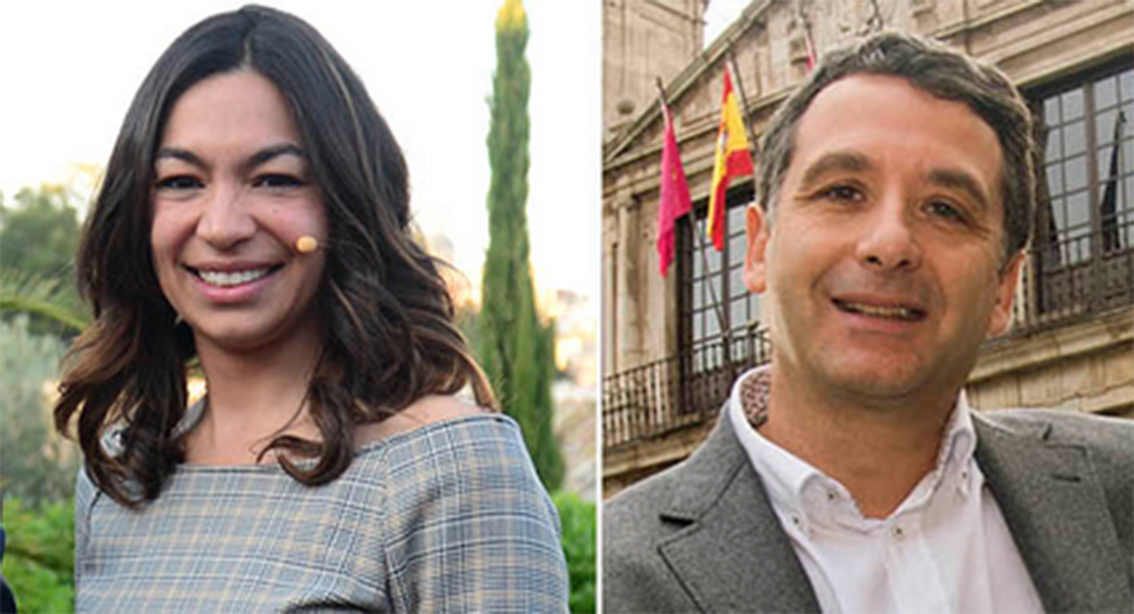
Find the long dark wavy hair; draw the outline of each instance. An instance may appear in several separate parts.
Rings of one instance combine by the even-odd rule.
[[[284,435],[273,439],[267,449],[284,449],[316,460],[310,465],[293,463],[282,453],[279,462],[292,477],[306,485],[322,485],[340,476],[352,462],[354,426],[382,420],[428,394],[454,394],[469,385],[479,405],[495,409],[492,391],[453,321],[453,304],[436,262],[411,237],[407,170],[400,148],[358,77],[325,39],[311,26],[290,14],[251,5],[237,11],[213,16],[188,29],[166,50],[146,77],[127,113],[93,209],[85,225],[76,265],[80,290],[93,306],[96,322],[80,336],[65,360],[59,399],[54,410],[56,429],[70,436],[73,421],[91,479],[123,506],[137,507],[158,497],[167,478],[185,458],[184,442],[177,430],[187,411],[187,372],[196,355],[191,329],[174,325],[176,314],[161,292],[154,270],[149,242],[155,154],[173,104],[193,85],[215,74],[250,69],[274,82],[291,106],[316,183],[320,186],[329,222],[329,243],[318,308],[324,318],[325,344],[306,393],[309,411],[322,436],[318,443]],[[113,452],[103,443],[111,429],[120,436]]]

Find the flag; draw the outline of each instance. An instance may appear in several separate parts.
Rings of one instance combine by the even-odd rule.
[[[730,179],[737,176],[751,175],[754,171],[746,131],[735,93],[733,92],[730,74],[726,66],[724,73],[724,83],[721,112],[710,195],[707,230],[707,234],[718,251],[723,251],[726,231],[725,224],[726,195]]]
[[[1109,252],[1121,248],[1120,244],[1117,214],[1117,202],[1119,167],[1119,151],[1121,147],[1121,135],[1126,116],[1119,110],[1116,120],[1113,135],[1113,144],[1108,177],[1100,207],[1104,250]]]
[[[691,202],[688,187],[681,160],[670,110],[662,99],[661,104],[665,122],[661,166],[660,200],[658,208],[658,230],[657,247],[661,275],[665,277],[674,257],[674,230],[677,219],[691,211]]]
[[[806,65],[807,72],[810,72],[815,66],[817,62],[814,44],[812,39],[809,25],[805,21],[804,28],[804,40],[807,54]]]

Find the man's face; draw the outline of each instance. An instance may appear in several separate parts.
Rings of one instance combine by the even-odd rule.
[[[803,383],[849,398],[902,406],[914,399],[956,390],[971,369],[983,338],[1005,330],[1022,256],[1003,266],[1002,154],[995,132],[963,104],[936,98],[895,77],[854,75],[828,86],[813,101],[797,126],[794,155],[775,204],[775,224],[770,228],[758,206],[749,209],[746,281],[753,292],[767,292],[776,364],[793,372]]]

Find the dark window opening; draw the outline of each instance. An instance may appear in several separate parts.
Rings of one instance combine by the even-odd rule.
[[[1040,167],[1033,255],[1037,317],[1095,311],[1130,303],[1134,296],[1134,71],[1129,58],[1122,62],[1094,70],[1032,94],[1031,104],[1037,127]]]

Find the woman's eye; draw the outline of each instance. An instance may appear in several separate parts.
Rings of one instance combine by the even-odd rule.
[[[275,189],[301,187],[304,183],[296,177],[282,174],[269,174],[258,177],[254,182],[253,186]]]
[[[156,184],[157,190],[186,190],[195,189],[203,187],[203,183],[191,176],[182,175],[160,179]]]

